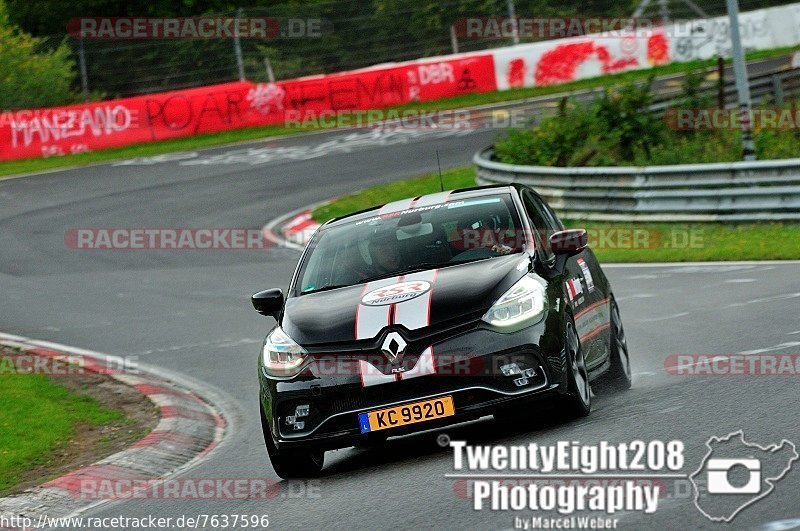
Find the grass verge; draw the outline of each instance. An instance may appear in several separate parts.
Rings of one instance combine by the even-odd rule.
[[[406,198],[438,192],[440,188],[439,175],[435,173],[405,180],[391,182],[362,190],[353,194],[338,198],[332,202],[321,206],[313,211],[312,216],[316,221],[323,223],[331,219],[374,206]],[[446,190],[464,188],[475,186],[475,173],[473,167],[463,167],[442,172],[442,181]]]
[[[740,260],[779,260],[800,259],[800,224],[768,223],[729,224],[715,223],[660,223],[638,222],[619,223],[564,220],[567,227],[586,228],[590,235],[590,245],[601,261],[608,263],[713,261]],[[314,210],[311,216],[320,223],[336,217],[391,201],[439,191],[439,181],[437,173],[379,185],[337,199]],[[474,168],[470,166],[446,171],[442,174],[446,190],[475,186]],[[632,237],[634,230],[644,238]]]
[[[0,163],[0,177],[111,161],[139,157],[152,156],[187,150],[192,150],[322,129],[314,126],[306,128],[299,127],[267,126],[234,130],[130,146],[67,156],[4,162]],[[713,66],[717,60],[705,60],[671,64],[649,69],[639,70],[544,87],[536,87],[466,95],[429,102],[408,104],[390,108],[385,110],[418,110],[422,111],[445,110],[491,104],[561,93],[622,84],[636,80],[645,79],[651,75],[662,76],[686,72]],[[796,49],[792,47],[770,50],[758,51],[747,54],[747,60],[757,60],[784,55]]]
[[[66,388],[43,375],[20,375],[0,374],[0,493],[20,482],[28,471],[46,464],[55,458],[54,454],[69,443],[82,427],[89,426],[94,427],[124,420],[123,414],[119,411],[104,408],[92,397],[73,394]]]

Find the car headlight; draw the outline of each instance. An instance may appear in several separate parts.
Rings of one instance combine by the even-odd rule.
[[[268,374],[281,377],[291,376],[297,373],[297,369],[301,366],[308,354],[305,350],[283,331],[280,327],[276,327],[267,337],[263,347],[262,356],[263,364]]]
[[[545,288],[530,276],[527,275],[523,277],[502,296],[493,305],[482,318],[483,321],[497,327],[506,328],[524,324],[526,326],[540,321],[546,312],[546,297]]]

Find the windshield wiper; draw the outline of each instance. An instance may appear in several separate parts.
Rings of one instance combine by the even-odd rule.
[[[350,286],[354,284],[343,284],[339,285],[330,285],[305,291],[301,291],[301,295],[303,295],[321,292],[342,288]]]

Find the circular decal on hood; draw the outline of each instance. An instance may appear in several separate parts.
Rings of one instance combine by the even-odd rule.
[[[409,281],[397,283],[373,290],[362,297],[361,304],[369,306],[380,306],[394,304],[404,302],[415,298],[427,292],[431,289],[431,285],[428,281],[419,280],[417,281]]]

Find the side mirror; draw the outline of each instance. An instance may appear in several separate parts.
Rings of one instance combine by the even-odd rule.
[[[262,315],[277,318],[283,308],[284,298],[281,290],[276,288],[259,292],[251,296],[251,301],[253,306],[258,313]]]
[[[557,232],[551,235],[549,239],[552,251],[557,255],[573,255],[579,253],[587,247],[588,243],[588,236],[586,230],[582,229],[573,229]]]

